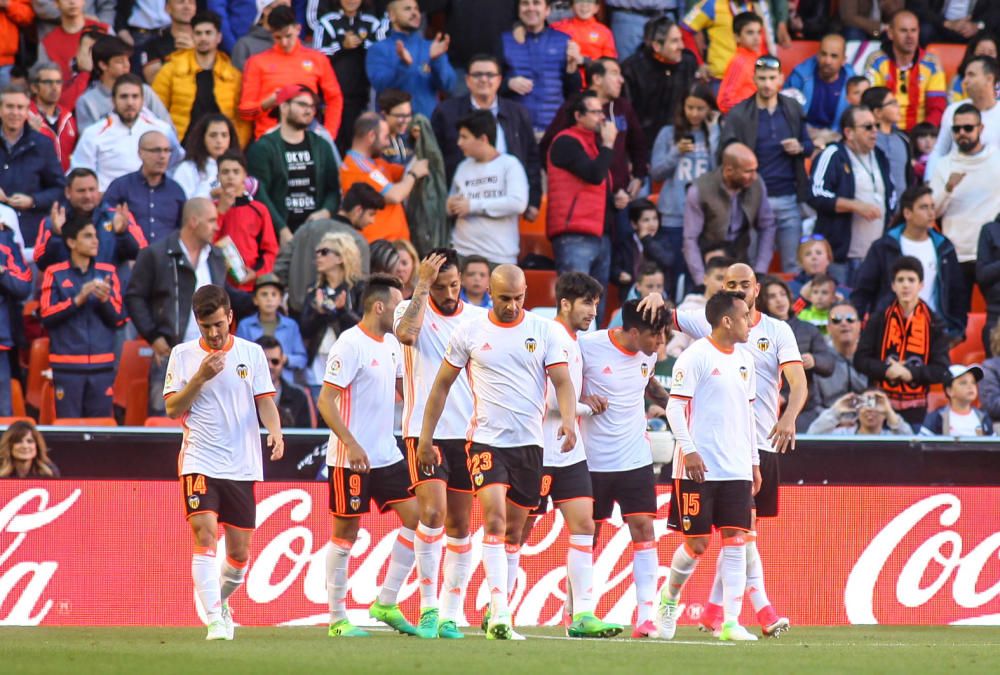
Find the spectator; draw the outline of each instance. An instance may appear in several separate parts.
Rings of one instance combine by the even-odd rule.
[[[830,376],[833,372],[836,359],[824,336],[826,324],[823,324],[823,332],[817,326],[797,318],[792,312],[792,294],[786,283],[777,277],[766,276],[760,281],[761,289],[757,297],[757,309],[762,312],[778,320],[787,322],[791,328],[801,355],[807,381],[808,398],[796,421],[796,430],[803,434],[820,412],[820,405],[814,382],[815,376]],[[783,399],[788,400],[788,386],[786,382],[781,388]]]
[[[493,302],[489,292],[490,263],[486,258],[476,255],[464,257],[461,267],[461,286],[460,299],[469,304],[489,309],[493,308]]]
[[[948,399],[948,404],[928,413],[920,430],[921,435],[965,437],[994,435],[993,423],[989,415],[974,404],[979,399],[978,384],[984,377],[984,371],[980,366],[951,365],[944,383],[944,392]]]
[[[766,188],[766,198],[774,217],[777,249],[780,254],[782,271],[789,272],[797,271],[796,249],[802,234],[802,215],[800,203],[808,199],[809,188],[805,160],[813,151],[813,144],[809,136],[802,107],[792,98],[779,95],[782,79],[780,62],[773,56],[764,56],[757,59],[754,65],[754,79],[756,94],[733,107],[723,126],[720,146],[724,148],[735,140],[752,149],[760,166],[760,176]],[[760,271],[766,271],[770,263],[769,258]]]
[[[983,363],[984,376],[979,391],[981,408],[992,418],[1000,419],[1000,325],[994,323],[986,325],[989,332],[987,355],[993,355]]]
[[[184,144],[186,152],[186,160],[177,165],[172,177],[183,189],[187,198],[202,197],[217,198],[219,185],[217,159],[231,149],[239,150],[239,141],[235,126],[230,118],[220,113],[212,113],[199,118],[190,129]]]
[[[887,40],[883,42],[882,49],[869,55],[866,66],[867,75],[873,86],[885,86],[895,93],[900,106],[900,114],[904,130],[910,130],[916,124],[925,120],[939,126],[946,103],[946,83],[943,69],[936,55],[924,51],[919,45],[919,27],[916,15],[906,9],[893,15],[888,27]]]
[[[719,107],[723,114],[727,114],[736,104],[754,95],[756,91],[754,78],[757,60],[762,56],[762,45],[763,20],[757,15],[751,12],[742,12],[733,18],[733,30],[736,42],[736,51],[728,66],[719,88]]]
[[[516,157],[499,151],[496,147],[499,126],[489,110],[474,110],[458,121],[458,145],[466,159],[460,164],[455,172],[447,204],[448,215],[456,219],[452,239],[455,250],[462,256],[477,254],[486,257],[494,264],[506,263],[517,264],[520,243],[519,216],[528,206],[528,180],[523,167]]]
[[[850,299],[862,315],[873,314],[891,302],[894,293],[892,270],[901,256],[911,256],[921,261],[923,283],[920,297],[936,315],[941,316],[948,338],[960,341],[964,336],[969,305],[962,272],[953,242],[934,228],[935,217],[933,196],[928,186],[918,185],[907,190],[901,199],[903,223],[894,227],[872,244],[857,275],[857,281]]]
[[[797,313],[810,304],[811,291],[810,282],[817,274],[827,275],[833,258],[832,249],[828,241],[820,234],[803,237],[799,245],[797,253],[797,259],[801,269],[788,283],[793,299],[792,313]],[[838,285],[837,294],[839,300],[846,299],[850,294],[850,289]]]
[[[343,98],[337,78],[328,60],[322,54],[301,44],[299,38],[301,27],[296,20],[294,11],[288,6],[280,6],[272,10],[268,18],[268,25],[275,43],[272,49],[250,57],[244,69],[242,89],[238,110],[240,117],[254,123],[254,138],[259,139],[277,124],[271,111],[282,103],[279,99],[281,93],[296,85],[322,95],[325,106],[324,123],[332,138],[336,138],[340,126],[343,109]]]
[[[923,44],[938,42],[963,43],[975,36],[978,31],[985,27],[994,32],[1000,29],[1000,14],[997,7],[992,2],[956,2],[952,0],[910,0],[907,4],[908,9],[912,8],[919,20]]]
[[[882,150],[889,162],[892,185],[897,194],[902,194],[913,182],[913,175],[909,137],[897,128],[900,117],[898,101],[893,93],[887,88],[879,86],[870,88],[862,95],[862,105],[872,111],[877,127],[876,147]]]
[[[821,148],[840,139],[839,122],[844,109],[849,105],[847,98],[847,83],[855,74],[852,66],[846,62],[846,42],[840,34],[831,33],[822,37],[818,53],[796,66],[785,82],[784,88],[799,90],[805,99],[803,106],[806,112],[807,131],[815,144]]]
[[[599,4],[593,0],[571,0],[573,16],[554,23],[553,28],[567,34],[578,47],[583,60],[583,65],[588,66],[589,62],[603,58],[618,59],[618,54],[611,30],[597,20],[596,16],[600,8]]]
[[[40,221],[58,198],[65,184],[62,170],[53,143],[27,124],[30,102],[27,90],[19,85],[11,84],[0,90],[0,201],[15,210],[19,222],[20,232],[25,242],[35,242]]]
[[[288,379],[284,371],[289,359],[284,352],[283,344],[271,335],[262,335],[254,340],[263,350],[268,363],[271,380],[276,392],[277,406],[279,412],[282,428],[311,428],[315,426],[313,421],[315,416],[309,396],[306,392]],[[237,337],[244,337],[238,328]]]
[[[686,46],[700,56],[704,49],[704,40],[700,35],[704,30],[708,38],[708,44],[706,60],[707,72],[714,80],[720,80],[724,77],[726,70],[736,51],[735,35],[733,29],[734,16],[741,11],[751,11],[764,18],[765,39],[762,46],[762,54],[775,52],[775,42],[771,24],[771,14],[769,4],[758,0],[729,3],[716,0],[699,0],[689,10],[681,22]]]
[[[117,4],[114,26],[115,32],[129,45],[135,47],[136,51],[140,51],[146,42],[170,25],[170,18],[165,9],[165,3],[158,0],[120,0]]]
[[[957,70],[952,79],[948,89],[948,103],[955,103],[971,97],[964,84],[963,77],[966,67],[973,58],[979,56],[987,56],[997,59],[1000,55],[998,38],[988,31],[982,30],[971,40],[967,44],[965,54]]]
[[[181,214],[186,198],[184,191],[176,181],[166,175],[170,160],[171,147],[167,136],[159,131],[152,130],[142,134],[139,139],[138,152],[141,162],[139,170],[124,175],[112,181],[103,195],[103,208],[113,208],[124,203],[140,227],[147,241],[156,242],[180,228]]]
[[[639,271],[636,276],[636,282],[629,288],[624,301],[644,298],[652,294],[664,298],[665,282],[665,276],[661,269],[653,263],[646,263]],[[608,325],[608,329],[617,328],[623,326],[620,306],[612,315]],[[602,316],[599,311],[598,316]]]
[[[62,227],[68,220],[81,219],[95,223],[98,240],[98,251],[95,262],[110,264],[117,268],[127,261],[135,259],[139,251],[147,245],[145,236],[125,205],[98,210],[101,198],[96,174],[92,170],[80,167],[69,171],[64,195],[68,203],[65,207],[59,202],[53,203],[49,216],[42,221],[33,252],[35,264],[43,272],[51,265],[69,260],[69,250],[62,236]]]
[[[637,199],[630,203],[628,211],[632,231],[629,239],[615,243],[612,255],[611,280],[619,285],[621,296],[624,296],[637,278],[641,268],[648,263],[654,264],[667,277],[674,267],[674,250],[667,247],[657,236],[660,225],[660,216],[655,205],[647,199]]]
[[[393,242],[383,239],[373,241],[370,245],[371,264],[371,274],[385,274],[397,276],[400,256]]]
[[[855,106],[861,105],[861,100],[864,92],[872,86],[870,81],[865,75],[856,75],[848,79],[846,91],[848,105]]]
[[[1000,192],[993,183],[1000,174],[1000,146],[984,145],[982,141],[983,127],[979,111],[970,104],[964,104],[956,110],[951,129],[956,147],[935,166],[929,184],[932,190],[936,213],[942,224],[942,232],[953,242],[962,271],[964,296],[968,305],[973,290],[979,233],[983,224],[1000,211]]]
[[[219,52],[220,20],[217,14],[207,12],[196,14],[191,22],[193,47],[174,52],[168,61],[157,68],[158,73],[152,81],[154,91],[169,110],[178,135],[187,146],[189,130],[208,115],[223,115],[237,124],[239,143],[244,146],[250,139],[250,127],[237,115],[242,76],[224,53]],[[187,2],[190,0],[175,0],[175,2]]]
[[[308,127],[315,119],[317,99],[314,92],[304,85],[292,85],[282,87],[274,98],[280,121],[277,131],[261,137],[248,149],[248,172],[261,182],[256,196],[270,211],[280,244],[290,240],[295,231],[307,220],[330,218],[336,209],[340,194],[336,165],[331,146]]]
[[[993,341],[990,336],[993,328],[1000,320],[1000,219],[996,218],[981,227],[978,241],[976,267],[976,280],[979,285],[987,305],[986,319],[982,334],[982,343],[987,356],[1000,356],[1000,352],[992,351]],[[996,417],[1000,421],[1000,413]]]
[[[650,167],[650,179],[661,183],[657,205],[661,220],[661,227],[657,236],[674,254],[674,266],[669,288],[676,288],[678,279],[687,270],[682,257],[677,255],[683,249],[683,215],[677,207],[684,202],[688,187],[696,178],[715,169],[720,131],[716,118],[717,106],[709,85],[698,83],[685,96],[674,121],[660,130],[655,139]]]
[[[412,95],[414,112],[429,118],[437,102],[438,94],[450,91],[455,81],[455,73],[448,59],[444,58],[449,48],[450,38],[446,35],[438,33],[433,41],[426,39],[421,32],[422,19],[421,12],[416,0],[392,0],[387,4],[391,30],[385,39],[371,46],[366,53],[366,73],[377,95],[386,89],[392,88],[406,91]]]
[[[605,11],[610,13],[610,25],[615,45],[621,59],[629,59],[650,44],[650,30],[655,29],[654,22],[660,23],[665,19],[673,23],[672,17],[676,17],[678,9],[683,10],[684,4],[674,0],[605,0]],[[656,127],[648,137],[652,138],[660,127]],[[672,120],[675,110],[671,110],[668,120]],[[690,83],[680,91],[686,91]]]
[[[271,273],[278,253],[278,245],[272,220],[267,208],[248,193],[246,188],[247,166],[245,158],[236,151],[229,151],[218,159],[220,194],[216,204],[219,216],[219,227],[216,237],[216,243],[226,237],[234,245],[241,258],[241,275],[237,276],[231,266],[229,283],[244,291],[249,292],[255,289],[254,283],[257,278]]]
[[[512,31],[502,34],[503,67],[505,82],[511,99],[524,105],[529,111],[536,136],[541,135],[548,127],[565,101],[581,90],[580,66],[583,62],[579,46],[564,33],[546,24],[551,12],[551,0],[518,0],[518,20],[524,32],[523,40]]]
[[[69,79],[64,80],[62,94],[59,101],[60,106],[75,112],[76,103],[91,83],[94,68],[93,57],[93,46],[105,35],[95,29],[83,30],[79,39],[79,43],[75,58],[75,65]]]
[[[352,147],[340,168],[340,180],[342,189],[346,190],[355,183],[364,182],[375,188],[385,198],[386,207],[378,212],[374,221],[364,229],[363,235],[370,242],[383,238],[392,240],[411,238],[403,205],[420,179],[429,175],[428,162],[424,159],[413,160],[408,169],[399,165],[391,164],[382,158],[383,151],[389,144],[389,125],[375,113],[364,113],[356,120]]]
[[[448,57],[456,76],[450,94],[459,97],[469,94],[462,79],[476,54],[486,54],[498,59],[501,52],[501,34],[512,29],[518,14],[518,0],[432,0],[432,2],[419,2],[428,16],[439,10],[444,14],[444,31],[451,39],[448,50]]]
[[[39,41],[38,62],[52,62],[58,66],[63,80],[68,81],[73,77],[73,61],[78,52],[81,37],[89,28],[104,33],[110,33],[110,26],[86,12],[86,3],[81,0],[53,0],[58,13],[58,24]]]
[[[62,235],[70,251],[70,260],[47,267],[43,278],[41,294],[41,318],[51,340],[49,360],[52,366],[57,418],[109,417],[112,413],[111,397],[115,370],[115,356],[112,350],[116,329],[125,322],[120,281],[113,265],[94,261],[98,252],[98,239],[96,229],[91,219],[78,217],[62,226]]]
[[[926,171],[926,166],[931,153],[935,147],[938,136],[938,128],[929,123],[923,122],[914,126],[909,135],[913,152],[912,162],[915,181],[923,182],[931,176]]]
[[[878,40],[887,28],[887,22],[894,13],[903,7],[903,0],[839,0],[839,17],[843,27],[842,32],[846,40]]]
[[[36,16],[29,0],[7,0],[0,9],[0,89],[5,88],[12,80],[11,74],[18,51],[20,40],[19,30],[31,27]]]
[[[292,0],[257,0],[255,12],[256,19],[249,31],[232,32],[233,20],[244,21],[250,15],[240,7],[235,7],[231,10],[221,11],[216,3],[221,4],[222,0],[210,0],[209,7],[217,12],[223,19],[223,50],[231,50],[233,65],[242,72],[250,57],[271,49],[274,44],[274,38],[268,26],[268,21],[271,11],[280,6],[290,6]],[[240,0],[224,0],[228,2],[243,4]],[[227,46],[231,39],[236,41],[231,47]],[[227,30],[227,20],[230,26]]]
[[[315,284],[308,289],[305,297],[300,301],[303,308],[300,324],[307,349],[308,360],[307,382],[315,389],[321,385],[327,362],[327,355],[341,333],[359,322],[362,312],[361,297],[364,287],[360,266],[360,257],[351,237],[345,233],[326,234],[315,250],[317,277]]]
[[[535,141],[530,116],[526,108],[515,102],[503,99],[498,96],[502,77],[499,62],[495,57],[483,54],[471,58],[466,83],[471,94],[454,97],[440,103],[433,113],[431,120],[437,142],[443,153],[448,184],[454,183],[456,171],[465,154],[459,147],[459,122],[477,110],[487,110],[494,116],[496,131],[495,150],[502,155],[507,155],[517,159],[526,175],[530,188],[526,217],[531,221],[537,217],[542,195],[541,170],[538,147]]]
[[[955,145],[953,135],[954,118],[959,110],[970,104],[978,111],[981,117],[982,126],[980,135],[982,143],[996,151],[1000,150],[1000,105],[997,101],[997,83],[1000,78],[1000,63],[995,58],[983,56],[974,58],[966,65],[964,83],[970,98],[949,105],[945,111],[941,121],[941,129],[934,148],[927,161],[925,176],[934,177],[935,165],[950,153]]]
[[[736,261],[724,255],[719,255],[704,260],[704,282],[702,286],[685,295],[682,301],[677,307],[677,312],[703,310],[708,300],[723,289],[725,272]],[[695,340],[679,330],[674,330],[671,335],[666,347],[666,355],[671,358],[675,358]]]
[[[316,279],[315,259],[315,249],[326,234],[343,233],[352,237],[359,251],[362,275],[368,275],[370,268],[370,252],[368,243],[361,233],[375,219],[377,212],[385,207],[385,200],[376,190],[366,183],[355,183],[345,193],[338,212],[329,220],[315,220],[307,222],[297,230],[293,238],[281,248],[273,270],[281,281],[288,286],[288,305],[293,316],[298,316],[302,310],[302,301],[306,296],[307,287]]]
[[[830,310],[836,301],[837,283],[834,278],[826,274],[816,274],[809,283],[809,305],[798,311],[797,319],[804,323],[814,326],[824,337],[827,333],[827,326]]]
[[[21,248],[16,241],[14,228],[0,222],[0,384],[0,413],[0,417],[8,417],[13,414],[10,388],[11,374],[9,352],[14,348],[19,326],[14,322],[14,317],[20,316],[20,304],[30,296],[32,289],[32,271],[25,262]]]
[[[673,125],[682,108],[694,82],[698,66],[695,56],[684,47],[682,32],[679,26],[666,16],[650,20],[646,25],[646,40],[641,48],[621,64],[621,68],[625,83],[625,94],[634,108],[643,130],[644,139],[654,139],[664,126]],[[624,12],[614,11],[612,22]]]
[[[812,195],[808,203],[818,212],[814,231],[824,236],[833,249],[834,259],[828,271],[840,284],[854,287],[853,278],[871,244],[881,236],[895,207],[896,194],[893,188],[888,159],[876,145],[877,134],[874,116],[868,108],[850,105],[841,116],[842,141],[827,146],[812,164]]]
[[[382,157],[390,163],[405,167],[415,156],[414,145],[419,132],[419,127],[413,124],[412,96],[406,92],[394,89],[387,89],[379,95],[376,106],[389,128],[389,141],[387,147],[383,149]]]
[[[170,25],[145,42],[143,48],[139,53],[139,63],[144,80],[153,83],[159,71],[175,51],[195,48],[193,37],[193,19],[198,9],[195,0],[165,0],[166,13],[170,18]],[[178,130],[179,135],[183,134]]]
[[[832,373],[826,377],[818,375],[814,378],[815,388],[818,398],[818,403],[821,408],[829,408],[842,396],[847,393],[860,393],[868,387],[868,378],[854,367],[854,358],[860,338],[861,326],[860,314],[849,302],[839,301],[831,309],[827,329],[830,341],[833,347],[834,365]]]
[[[869,390],[862,395],[848,394],[840,398],[829,408],[823,411],[809,426],[807,433],[855,436],[882,436],[886,435],[909,436],[913,434],[913,429],[903,416],[895,411],[885,393],[875,390]]]
[[[18,420],[11,423],[0,437],[0,478],[60,478],[59,470],[49,457],[47,446],[41,434],[31,420]]]
[[[59,103],[63,89],[63,80],[59,67],[50,62],[38,61],[32,67],[29,76],[32,98],[28,114],[28,124],[36,131],[51,139],[64,172],[69,169],[70,157],[80,135],[72,109],[62,108]]]
[[[684,257],[695,285],[703,283],[704,268],[701,256],[702,247],[723,242],[733,242],[735,256],[740,260],[749,260],[751,235],[755,235],[757,249],[752,267],[759,274],[765,274],[772,258],[775,236],[775,217],[767,198],[767,190],[757,172],[758,162],[752,150],[742,143],[732,142],[722,152],[722,161],[720,167],[697,178],[688,189],[684,205]]]
[[[403,284],[402,292],[405,299],[411,299],[415,285],[416,271],[419,264],[419,256],[413,244],[406,240],[397,240],[392,242],[399,255],[399,262],[396,275]]]
[[[870,382],[877,383],[889,397],[893,407],[912,425],[920,425],[926,413],[927,395],[930,385],[943,382],[947,374],[949,341],[943,323],[920,297],[924,276],[921,262],[916,257],[902,256],[892,266],[892,289],[896,297],[885,309],[881,308],[870,316],[862,332],[854,362],[857,369],[868,376]]]
[[[131,49],[121,38],[110,36],[103,36],[94,43],[92,50],[92,59],[94,70],[90,77],[90,87],[76,100],[75,113],[80,131],[84,132],[91,126],[114,111],[114,88],[120,77],[130,73],[130,63]],[[151,114],[172,127],[172,119],[169,112],[149,85],[136,76],[135,81],[141,89],[140,102]]]
[[[263,274],[255,279],[253,299],[257,312],[240,321],[235,336],[251,341],[256,341],[263,337],[275,339],[283,351],[281,367],[286,382],[292,383],[300,376],[304,376],[304,370],[307,364],[307,355],[298,324],[282,312],[282,303],[286,288],[274,274]]]
[[[342,119],[336,141],[339,152],[344,153],[350,147],[354,123],[359,115],[367,109],[370,96],[370,84],[365,69],[366,51],[378,41],[385,38],[386,28],[377,16],[361,11],[363,0],[317,0],[308,4],[307,19],[313,35],[313,48],[327,56],[339,83],[344,100]]]

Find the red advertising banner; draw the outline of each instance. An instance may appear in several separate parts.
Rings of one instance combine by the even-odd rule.
[[[761,524],[759,542],[772,604],[797,625],[872,624],[1000,624],[1000,488],[784,487],[781,518]],[[184,519],[179,485],[174,482],[95,481],[0,481],[0,625],[196,625],[200,618],[191,582],[191,536]],[[326,623],[325,555],[329,539],[327,487],[320,483],[264,483],[257,486],[258,524],[246,586],[233,597],[234,616],[243,625],[309,625]],[[566,535],[561,517],[551,512],[540,521],[523,553],[513,605],[516,625],[553,624],[559,622],[565,586]],[[595,557],[595,587],[600,589],[599,613],[616,622],[632,623],[635,604],[628,532],[617,519],[606,524]],[[350,566],[352,619],[367,623],[365,608],[374,600],[395,537],[396,516],[365,516]],[[696,621],[709,590],[718,546],[714,544],[685,589],[683,623]],[[464,610],[474,624],[488,600],[478,553],[482,535],[477,515],[474,519],[475,568]],[[662,489],[658,522],[661,582],[680,537],[665,530],[669,488]],[[416,613],[419,593],[412,575],[399,596],[408,616]],[[746,602],[746,623],[754,623]]]

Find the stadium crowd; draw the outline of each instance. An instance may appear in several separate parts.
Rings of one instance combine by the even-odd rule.
[[[0,0],[0,351],[0,417],[67,423],[112,418],[157,424],[164,420],[163,383],[170,348],[199,336],[190,302],[195,289],[225,283],[237,318],[236,335],[260,343],[267,355],[283,426],[312,428],[327,358],[341,334],[359,322],[366,276],[384,271],[399,277],[409,298],[423,254],[450,245],[460,256],[463,301],[489,308],[488,275],[497,264],[517,263],[530,272],[528,308],[552,308],[556,274],[584,271],[604,285],[599,320],[621,321],[614,309],[627,299],[659,293],[681,309],[699,308],[722,289],[723,272],[737,260],[751,263],[761,283],[757,309],[792,326],[809,381],[809,399],[797,423],[802,433],[989,435],[1000,416],[1000,197],[988,176],[1000,174],[1000,4],[981,0],[842,0],[832,14],[828,0],[562,0],[206,0],[137,0],[117,3],[64,0]],[[0,441],[0,475],[22,475],[29,465],[12,450],[32,438],[43,472],[51,465],[33,426]],[[669,388],[672,364],[690,341],[678,331],[660,353],[656,371]],[[649,402],[650,428],[665,428],[665,410]],[[965,50],[950,70],[937,54]]]

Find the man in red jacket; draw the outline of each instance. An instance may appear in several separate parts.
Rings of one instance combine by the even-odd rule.
[[[30,88],[32,94],[28,117],[28,122],[34,129],[52,140],[63,170],[69,171],[70,157],[80,136],[73,110],[60,106],[59,101],[62,95],[64,82],[61,70],[57,64],[45,61],[38,61],[31,69],[29,75]]]

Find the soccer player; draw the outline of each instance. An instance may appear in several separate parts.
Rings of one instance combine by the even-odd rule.
[[[593,589],[593,540],[595,528],[593,517],[593,492],[581,435],[577,432],[577,443],[570,452],[563,452],[556,436],[561,419],[553,391],[548,393],[547,413],[543,422],[544,438],[543,469],[541,488],[542,503],[532,512],[525,525],[519,545],[512,552],[508,546],[508,593],[512,590],[520,559],[520,547],[526,543],[537,517],[546,513],[549,497],[563,515],[569,532],[569,544],[567,552],[567,601],[564,606],[568,637],[612,637],[622,632],[623,626],[603,622],[594,615],[596,604]],[[555,321],[565,333],[571,379],[578,396],[582,389],[583,363],[577,333],[588,329],[596,318],[602,287],[596,280],[584,273],[570,272],[560,276],[556,284],[558,311]],[[603,396],[591,395],[577,404],[577,416],[599,415],[606,410],[608,402]]]
[[[712,328],[710,335],[698,340],[680,355],[674,366],[667,417],[676,441],[673,462],[674,487],[667,525],[687,538],[674,552],[668,579],[662,588],[658,618],[660,638],[669,639],[675,635],[680,593],[709,543],[713,527],[718,528],[722,536],[721,573],[723,588],[724,622],[719,636],[720,640],[751,641],[758,639],[738,623],[747,581],[745,534],[750,530],[754,488],[760,485],[759,459],[755,437],[753,402],[756,396],[755,367],[752,355],[734,346],[748,341],[750,333],[750,309],[740,293],[722,292],[710,298],[704,311]]]
[[[414,564],[414,533],[419,517],[417,503],[409,492],[409,473],[393,434],[397,378],[403,376],[401,347],[392,332],[394,310],[402,300],[402,283],[392,275],[374,274],[368,281],[362,297],[363,317],[357,325],[341,333],[328,356],[323,388],[319,398],[318,408],[331,433],[328,445],[330,511],[332,515],[332,542],[327,555],[327,586],[330,611],[329,637],[365,637],[370,634],[350,623],[345,605],[348,588],[348,566],[351,549],[357,538],[361,516],[369,512],[372,499],[381,513],[394,509],[402,524],[390,555],[389,566],[377,599],[369,608],[369,615],[404,634],[413,635],[417,630],[406,620],[397,603],[398,592]]]
[[[433,434],[442,415],[448,394],[463,369],[467,369],[473,393],[474,409],[466,453],[471,482],[483,512],[484,534],[482,557],[491,599],[487,629],[487,639],[512,639],[513,631],[507,596],[507,563],[504,545],[507,532],[515,533],[508,543],[517,544],[529,511],[539,505],[544,439],[543,424],[547,376],[556,388],[561,420],[556,433],[566,453],[576,446],[575,418],[577,397],[569,374],[567,349],[555,323],[524,311],[526,284],[524,272],[514,265],[501,264],[491,274],[490,293],[494,303],[487,316],[461,325],[452,336],[426,403],[417,452],[418,470],[426,474],[442,462],[433,445]]]
[[[256,522],[256,507],[253,490],[254,482],[263,480],[258,414],[268,432],[267,441],[272,462],[281,459],[284,448],[282,432],[267,360],[260,346],[229,334],[233,316],[227,291],[216,285],[205,285],[194,293],[191,306],[202,338],[177,345],[170,354],[165,377],[164,391],[166,414],[172,418],[183,418],[184,430],[179,462],[180,481],[187,515],[195,540],[192,569],[195,590],[208,618],[207,640],[233,640],[234,624],[228,600],[245,580],[249,557],[249,549]],[[226,554],[220,579],[216,558],[218,525],[224,526]]]
[[[396,337],[403,346],[404,381],[403,436],[406,447],[411,492],[416,496],[420,514],[414,544],[421,599],[421,613],[416,635],[422,638],[463,638],[463,634],[457,629],[465,590],[471,571],[471,544],[469,534],[469,521],[472,502],[472,485],[466,465],[466,435],[473,412],[472,391],[467,378],[459,378],[447,397],[443,414],[433,434],[433,444],[442,461],[425,473],[418,468],[417,447],[426,401],[452,335],[460,325],[486,316],[488,310],[460,301],[461,283],[457,252],[448,248],[438,248],[431,251],[418,267],[416,284],[411,300],[402,302],[396,307],[394,321]],[[440,617],[438,606],[438,577],[445,535],[447,539]]]
[[[764,635],[776,637],[789,628],[789,619],[777,615],[766,594],[762,565],[756,544],[757,534],[755,529],[757,517],[776,517],[778,513],[778,490],[780,482],[778,454],[795,448],[795,421],[807,398],[807,386],[802,359],[794,336],[788,324],[764,314],[757,309],[756,301],[760,293],[760,286],[751,267],[740,262],[727,269],[724,279],[724,290],[743,292],[751,313],[750,339],[736,347],[752,354],[756,372],[757,393],[754,409],[757,449],[760,453],[760,467],[763,483],[755,498],[755,510],[751,530],[744,537],[747,548],[747,588]],[[718,630],[722,616],[722,577],[717,571],[709,602],[700,620],[702,627],[713,632]],[[711,329],[704,311],[675,312],[675,327],[697,339],[708,335]],[[782,416],[778,416],[780,381],[783,375],[790,385],[790,393]],[[723,564],[720,556],[718,567]]]
[[[646,430],[644,399],[647,395],[659,405],[666,407],[668,396],[654,376],[658,351],[665,343],[665,329],[669,317],[665,309],[652,312],[649,319],[644,318],[638,308],[640,300],[631,300],[622,305],[622,327],[591,333],[581,338],[579,343],[583,361],[583,400],[596,396],[607,401],[607,408],[602,414],[582,418],[581,427],[594,494],[593,517],[599,531],[601,523],[611,517],[614,505],[618,504],[631,536],[633,553],[633,574],[637,599],[637,618],[632,637],[639,638],[656,635],[654,604],[658,566],[654,527],[657,506],[651,449]]]

